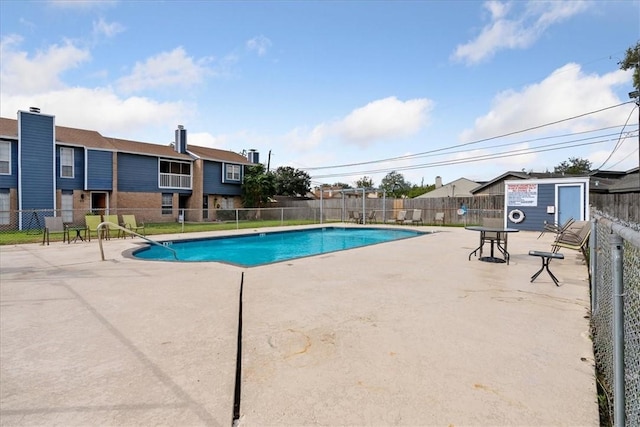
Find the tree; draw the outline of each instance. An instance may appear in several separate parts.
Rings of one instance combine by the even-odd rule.
[[[338,182],[335,183],[330,186],[334,188],[338,188],[347,189],[352,188],[349,184]]]
[[[580,158],[574,157],[570,157],[568,161],[563,161],[558,165],[554,167],[554,173],[559,173],[573,175],[581,175],[588,174],[591,170],[592,163],[588,160]]]
[[[275,176],[276,194],[281,195],[294,197],[305,196],[310,190],[310,184],[311,180],[309,175],[304,171],[287,166],[285,167],[278,167],[275,172]]]
[[[406,195],[409,198],[414,198],[434,190],[435,188],[435,184],[431,184],[433,185],[423,186],[413,185],[409,190]]]
[[[627,70],[631,68],[635,68],[633,75],[633,85],[636,90],[640,90],[640,41],[636,43],[635,47],[631,47],[627,49],[625,56],[623,60],[619,62],[620,69]]]
[[[246,207],[261,207],[268,202],[271,197],[276,194],[275,178],[273,173],[267,172],[263,164],[256,164],[249,166],[245,166],[244,180],[242,186],[242,191],[243,205]]]
[[[357,188],[373,188],[374,186],[373,180],[369,177],[365,176],[357,180],[355,184]]]
[[[381,188],[389,195],[393,197],[397,197],[406,196],[409,191],[411,184],[407,182],[402,174],[395,171],[391,171],[382,179],[381,184]]]

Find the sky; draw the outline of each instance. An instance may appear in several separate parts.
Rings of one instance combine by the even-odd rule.
[[[398,172],[412,185],[430,185],[440,176],[444,184],[462,178],[486,182],[510,170],[544,172],[573,157],[590,160],[594,169],[624,171],[639,166],[638,109],[628,93],[633,91],[632,72],[618,69],[626,51],[640,40],[640,1],[328,1],[34,1],[0,0],[0,116],[15,119],[18,111],[38,106],[43,114],[55,115],[56,125],[95,130],[105,136],[166,145],[172,142],[177,125],[186,127],[188,144],[241,152],[254,148],[270,171],[285,165],[308,172],[314,185],[340,183],[352,185],[365,176],[378,186],[389,172]]]

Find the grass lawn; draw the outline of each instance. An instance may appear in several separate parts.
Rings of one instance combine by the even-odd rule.
[[[270,221],[222,222],[190,223],[184,223],[184,231],[182,224],[175,222],[149,223],[145,224],[145,232],[146,236],[150,236],[164,234],[186,233],[193,232],[226,230],[263,227],[272,227],[284,225],[304,225],[315,223],[309,220],[299,220],[285,221],[275,220]],[[42,243],[43,239],[43,234],[42,230],[30,230],[28,231],[0,231],[0,245],[8,245],[30,243]],[[50,234],[50,242],[61,242],[63,237],[62,233]],[[75,237],[75,232],[71,231],[71,238]]]

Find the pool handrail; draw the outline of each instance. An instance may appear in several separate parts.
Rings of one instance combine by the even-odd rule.
[[[114,228],[119,230],[141,238],[152,244],[166,249],[172,252],[175,260],[178,260],[177,253],[173,248],[168,247],[148,238],[137,233],[127,228],[114,223],[108,221],[104,221],[99,224],[96,229],[97,230],[98,238],[102,261],[105,261],[104,252],[102,242],[102,230],[105,226]]]

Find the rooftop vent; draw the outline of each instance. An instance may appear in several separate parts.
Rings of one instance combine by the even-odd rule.
[[[36,107],[30,107],[29,110],[32,113],[40,113],[40,108]]]

